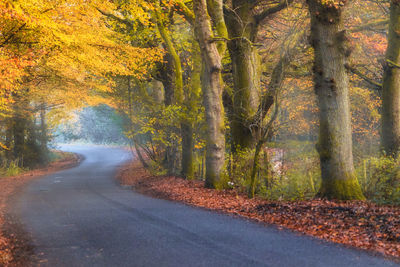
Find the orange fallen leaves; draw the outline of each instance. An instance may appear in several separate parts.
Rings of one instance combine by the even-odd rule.
[[[284,227],[302,233],[330,241],[373,251],[390,256],[400,257],[400,207],[384,206],[378,206],[372,203],[360,201],[338,202],[323,200],[288,202],[269,201],[257,198],[249,199],[244,195],[232,190],[224,190],[220,191],[204,188],[204,183],[200,181],[189,181],[175,177],[153,177],[143,169],[137,161],[124,167],[118,175],[118,179],[124,184],[133,186],[140,192],[160,198],[183,202],[187,204],[236,215],[248,218],[257,221]]]

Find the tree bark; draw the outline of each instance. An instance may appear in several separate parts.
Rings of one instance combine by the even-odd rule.
[[[13,155],[14,159],[19,160],[19,165],[22,166],[24,165],[25,140],[27,125],[26,110],[24,108],[28,107],[28,103],[24,97],[20,95],[15,95],[15,102],[13,108],[13,115],[11,119],[12,121],[12,131],[14,144],[13,149]]]
[[[182,142],[182,159],[181,163],[182,167],[182,176],[187,179],[192,179],[194,175],[193,153],[194,144],[193,135],[193,128],[191,123],[189,122],[184,122],[181,124],[181,128],[182,134],[181,132]]]
[[[173,64],[174,82],[173,80],[174,88],[174,103],[182,107],[184,104],[184,95],[183,74],[181,60],[177,52],[169,34],[163,24],[159,14],[156,9],[155,14],[158,28],[159,32],[172,59]],[[182,151],[181,166],[181,173],[183,177],[187,178],[191,178],[194,172],[193,167],[193,131],[191,123],[187,121],[181,121],[181,136],[182,140],[181,147]],[[174,173],[176,164],[171,164],[175,161],[173,153],[169,157],[168,164],[173,166],[169,166],[169,171],[172,175]],[[186,100],[190,100],[188,94],[186,94]],[[171,151],[176,151],[173,147]]]
[[[260,23],[266,18],[280,11],[293,2],[293,0],[283,0],[273,6],[266,8],[262,7],[261,1],[259,2],[251,0],[231,0],[231,6],[225,9],[225,16],[229,35],[228,48],[232,62],[233,80],[233,114],[230,115],[233,147],[234,152],[237,147],[245,149],[254,147],[258,134],[257,127],[253,128],[255,116],[263,115],[263,120],[268,111],[257,114],[260,109],[263,108],[263,104],[260,105],[261,93],[260,82],[261,84],[261,64],[258,49],[255,45]]]
[[[12,118],[7,118],[6,121],[5,126],[6,124],[6,133],[5,138],[6,136],[5,142],[5,146],[9,149],[5,151],[5,157],[7,164],[13,160],[12,146],[13,132],[13,122]]]
[[[25,137],[26,123],[25,118],[22,117],[17,115],[12,119],[14,120],[13,125],[13,137],[14,141],[13,154],[14,159],[18,159],[22,167],[23,163],[24,157],[23,158],[24,153]]]
[[[182,67],[180,58],[170,37],[161,19],[159,12],[155,9],[155,14],[157,26],[160,35],[164,43],[171,58],[172,62],[174,78],[174,99],[176,103],[181,104],[183,101],[183,86]]]
[[[149,169],[149,166],[145,160],[144,159],[142,155],[139,147],[136,141],[135,140],[133,141],[136,152],[137,155],[143,167],[147,169],[148,167]]]
[[[193,37],[192,44],[192,56],[193,66],[191,72],[191,79],[190,86],[187,86],[185,92],[185,104],[189,112],[193,112],[197,107],[199,105],[198,100],[200,99],[201,87],[201,66],[202,64],[199,46],[197,41]],[[182,176],[185,178],[190,179],[194,177],[194,162],[193,151],[194,147],[193,128],[193,122],[190,120],[193,118],[190,118],[186,121],[182,122],[181,126],[182,134],[182,160],[181,164],[182,168]]]
[[[224,169],[225,149],[225,135],[224,112],[222,101],[223,83],[221,74],[222,64],[221,62],[222,58],[215,41],[213,41],[214,37],[211,26],[211,21],[207,11],[207,4],[206,0],[194,0],[193,2],[195,17],[195,29],[199,43],[203,61],[202,86],[207,127],[206,158],[206,179],[205,186],[209,188],[215,188],[220,180]],[[222,6],[222,0],[214,1],[219,3],[217,6]]]
[[[239,147],[243,149],[253,147],[255,141],[252,132],[248,123],[251,119],[256,114],[260,100],[260,86],[261,76],[260,59],[257,48],[253,44],[257,35],[258,25],[252,10],[254,4],[247,0],[234,0],[232,3],[232,9],[236,12],[226,12],[226,22],[228,26],[229,37],[228,48],[232,62],[233,82],[233,110],[231,126],[233,143],[234,147]]]
[[[166,53],[164,57],[164,63],[160,69],[159,77],[158,78],[162,83],[164,87],[164,105],[167,106],[173,105],[175,100],[174,101],[175,76],[173,59],[170,53]],[[174,146],[177,144],[168,144],[165,149],[165,153],[162,165],[166,169],[169,174],[175,174],[176,166],[177,151],[178,149]],[[167,143],[171,143],[174,141],[169,139]]]
[[[382,148],[387,155],[397,157],[400,149],[400,0],[392,0],[390,8],[389,34],[388,37],[388,45],[386,53],[386,61],[384,65],[384,72],[382,96]]]
[[[46,106],[43,102],[40,106],[40,132],[39,136],[40,148],[40,152],[42,155],[42,164],[47,164],[49,159],[48,158],[48,137],[46,119]]]
[[[325,4],[318,0],[307,0],[311,17],[311,42],[315,53],[313,73],[314,72],[315,93],[317,94],[319,110],[319,119],[320,127],[317,148],[320,158],[322,182],[320,190],[318,195],[323,198],[347,200],[350,199],[364,199],[361,189],[355,175],[353,163],[351,121],[350,114],[348,88],[348,78],[345,67],[346,59],[346,33],[343,29],[342,12],[343,7],[331,3]]]
[[[205,6],[206,4],[207,11],[213,22],[213,25],[215,29],[218,36],[213,36],[222,39],[227,39],[228,37],[228,31],[226,25],[223,11],[224,1],[222,0],[207,0]],[[221,40],[217,41],[217,47],[220,55],[223,57],[225,53],[226,49],[226,40]],[[205,9],[204,12],[206,12]]]

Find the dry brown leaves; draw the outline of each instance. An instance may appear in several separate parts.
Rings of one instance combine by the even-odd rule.
[[[204,188],[204,183],[199,181],[189,181],[174,177],[155,177],[150,175],[137,162],[123,166],[117,178],[125,185],[132,185],[140,192],[161,198],[182,202],[191,205],[237,215],[261,222],[278,225],[298,232],[334,242],[348,245],[377,252],[389,256],[400,258],[400,207],[380,206],[367,202],[358,201],[348,202],[338,202],[322,200],[318,200],[291,202],[274,202],[261,199],[249,199],[244,195],[232,190],[220,191]]]
[[[10,177],[0,177],[0,266],[24,266],[23,261],[26,260],[26,255],[18,255],[30,249],[29,244],[26,244],[26,237],[22,236],[20,229],[16,229],[17,225],[13,222],[10,222],[7,216],[7,203],[13,194],[19,190],[27,183],[32,180],[59,170],[69,168],[74,166],[79,162],[79,158],[77,155],[69,154],[65,154],[64,158],[49,165],[47,167],[30,171],[18,176]]]

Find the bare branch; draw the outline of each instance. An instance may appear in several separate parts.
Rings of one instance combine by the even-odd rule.
[[[347,70],[361,78],[368,83],[377,89],[380,90],[382,89],[382,84],[370,78],[354,67],[347,64],[345,66]]]
[[[366,31],[374,31],[377,27],[381,26],[385,26],[388,25],[389,21],[388,19],[382,19],[384,20],[380,20],[374,21],[366,24],[360,25],[362,26],[355,27],[349,30],[349,32],[353,33],[357,32]]]
[[[282,0],[280,3],[270,8],[264,10],[259,14],[255,15],[255,19],[257,24],[261,23],[265,18],[278,12],[288,7],[293,1],[294,0]]]

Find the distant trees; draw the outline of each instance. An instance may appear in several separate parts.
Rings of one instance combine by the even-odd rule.
[[[63,3],[36,1],[7,1],[0,2],[0,158],[5,167],[13,161],[24,168],[47,163],[47,142],[52,128],[63,119],[70,110],[100,103],[108,103],[105,96],[114,75],[128,73],[139,76],[148,70],[147,64],[160,56],[157,49],[141,49],[135,48],[125,42],[106,24],[97,8],[113,8],[112,4],[94,0],[89,4],[73,0]]]
[[[54,137],[55,141],[60,143],[79,142],[84,142],[98,144],[127,144],[128,141],[124,134],[124,118],[116,112],[116,110],[106,105],[99,105],[92,107],[87,107],[81,110],[75,112],[74,116],[71,119],[60,124],[54,132]]]

